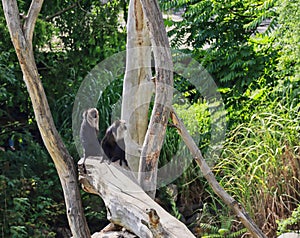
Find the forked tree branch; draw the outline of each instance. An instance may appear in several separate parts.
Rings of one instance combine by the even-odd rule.
[[[32,42],[33,34],[37,18],[43,4],[43,1],[45,0],[34,0],[36,1],[32,1],[26,17],[25,19],[24,26],[24,34],[25,38],[27,41],[31,46],[32,48]]]
[[[33,0],[23,26],[20,20],[19,11],[16,0],[2,0],[3,9],[12,41],[18,58],[23,75],[23,79],[26,84],[33,107],[36,121],[44,143],[55,165],[62,185],[66,205],[67,215],[71,231],[74,238],[87,238],[91,236],[84,216],[79,189],[77,183],[77,176],[73,159],[67,150],[55,127],[53,119],[48,103],[43,86],[40,79],[34,57],[32,42],[32,38],[35,24],[39,13],[42,6],[43,0]]]
[[[154,57],[156,78],[155,85],[155,95],[154,104],[148,128],[143,145],[141,155],[138,180],[143,189],[153,198],[155,197],[156,186],[157,182],[157,171],[159,154],[163,143],[169,116],[169,114],[173,96],[173,64],[169,42],[163,20],[162,14],[159,8],[157,0],[141,0],[143,11],[147,19],[147,24],[149,28],[151,36],[151,43]]]

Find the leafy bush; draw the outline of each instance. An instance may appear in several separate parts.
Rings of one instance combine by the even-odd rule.
[[[219,87],[235,87],[239,93],[244,91],[250,83],[255,81],[260,77],[265,74],[265,67],[274,55],[274,49],[270,47],[260,47],[270,42],[271,38],[265,38],[264,42],[257,42],[251,38],[259,33],[257,28],[266,19],[272,20],[268,30],[274,29],[277,13],[275,10],[275,0],[267,1],[217,1],[213,0],[195,1],[188,0],[170,1],[161,0],[163,9],[172,13],[180,13],[180,20],[169,20],[169,24],[172,24],[172,28],[168,33],[172,40],[172,46],[177,47],[184,48],[191,51],[196,60],[211,73]],[[260,50],[255,50],[258,45]]]
[[[31,141],[31,136],[28,134],[14,134],[15,146],[15,151],[0,151],[0,167],[1,171],[0,184],[0,197],[3,202],[0,206],[1,227],[5,237],[39,237],[44,236],[51,237],[55,237],[56,229],[60,226],[67,226],[67,221],[65,217],[65,207],[63,201],[62,193],[54,165],[49,157],[41,146],[36,143]]]
[[[232,238],[240,237],[243,235],[247,232],[247,229],[245,228],[235,231],[233,231],[232,222],[233,219],[231,219],[227,217],[221,217],[221,225],[220,227],[213,225],[205,223],[200,223],[199,228],[203,231],[201,235],[202,238],[223,238],[221,237]]]
[[[277,235],[280,235],[287,232],[298,231],[300,230],[300,202],[298,206],[292,213],[291,216],[285,219],[276,222],[278,223],[278,228]],[[290,226],[291,228],[292,226],[293,230],[289,229]]]

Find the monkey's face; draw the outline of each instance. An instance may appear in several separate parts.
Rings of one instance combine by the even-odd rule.
[[[123,120],[119,120],[119,126],[117,128],[117,136],[115,136],[119,139],[117,140],[121,139],[124,139],[125,135],[127,131],[126,122]]]
[[[98,110],[95,108],[92,108],[88,109],[84,112],[83,117],[84,120],[88,120],[87,121],[91,127],[95,128],[97,133],[99,130],[99,117]]]
[[[98,112],[96,108],[91,108],[90,110],[89,108],[89,113],[90,117],[95,119],[98,118]]]

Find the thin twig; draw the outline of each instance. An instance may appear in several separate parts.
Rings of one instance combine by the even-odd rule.
[[[45,20],[48,21],[49,21],[54,18],[74,8],[78,5],[79,1],[72,4],[72,5],[59,11],[52,15],[46,17]]]

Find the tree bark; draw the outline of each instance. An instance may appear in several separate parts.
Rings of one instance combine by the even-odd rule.
[[[36,66],[33,52],[32,41],[35,23],[43,3],[43,0],[32,1],[30,8],[26,16],[23,24],[21,24],[19,11],[16,0],[2,0],[3,7],[5,16],[13,44],[16,51],[23,75],[23,80],[25,81],[32,103],[38,127],[45,145],[54,162],[62,185],[66,205],[67,215],[71,231],[74,237],[82,238],[83,237],[90,237],[90,233],[84,216],[79,189],[77,182],[77,177],[73,160],[64,145],[55,127],[44,90]]]
[[[148,113],[150,100],[154,90],[154,86],[151,80],[151,51],[150,34],[142,8],[140,0],[131,0],[129,4],[128,14],[127,33],[126,67],[126,68],[123,86],[122,107],[122,114],[121,118],[127,122],[128,128],[128,133],[125,139],[126,149],[126,158],[133,172],[137,172],[139,167],[140,150],[143,144],[148,125]]]
[[[108,219],[115,224],[119,225],[134,233],[139,237],[146,238],[150,238],[154,237],[158,238],[176,238],[180,236],[182,238],[191,238],[195,236],[188,230],[185,225],[167,212],[156,203],[153,199],[148,196],[138,184],[136,180],[130,171],[122,169],[120,166],[114,164],[100,163],[101,159],[98,157],[88,157],[85,161],[85,166],[87,173],[84,173],[83,160],[82,158],[78,163],[79,171],[79,180],[82,184],[84,190],[90,193],[97,194],[103,199],[106,206]],[[157,214],[153,216],[153,211]]]
[[[166,31],[163,20],[163,18],[156,0],[140,0],[142,4],[144,13],[147,19],[147,24],[151,34],[151,43],[154,56],[156,77],[155,78],[155,96],[154,105],[145,139],[143,145],[140,162],[138,180],[143,189],[153,198],[155,197],[157,178],[157,174],[158,160],[166,131],[173,94],[173,67],[171,53]]]
[[[267,238],[262,232],[257,226],[247,213],[241,204],[240,204],[223,189],[218,182],[215,177],[213,173],[207,164],[203,157],[201,152],[196,144],[175,112],[173,108],[170,114],[174,125],[177,129],[183,140],[189,149],[195,160],[200,168],[203,175],[207,180],[214,191],[222,200],[226,205],[230,207],[245,226],[249,231],[255,238]]]

